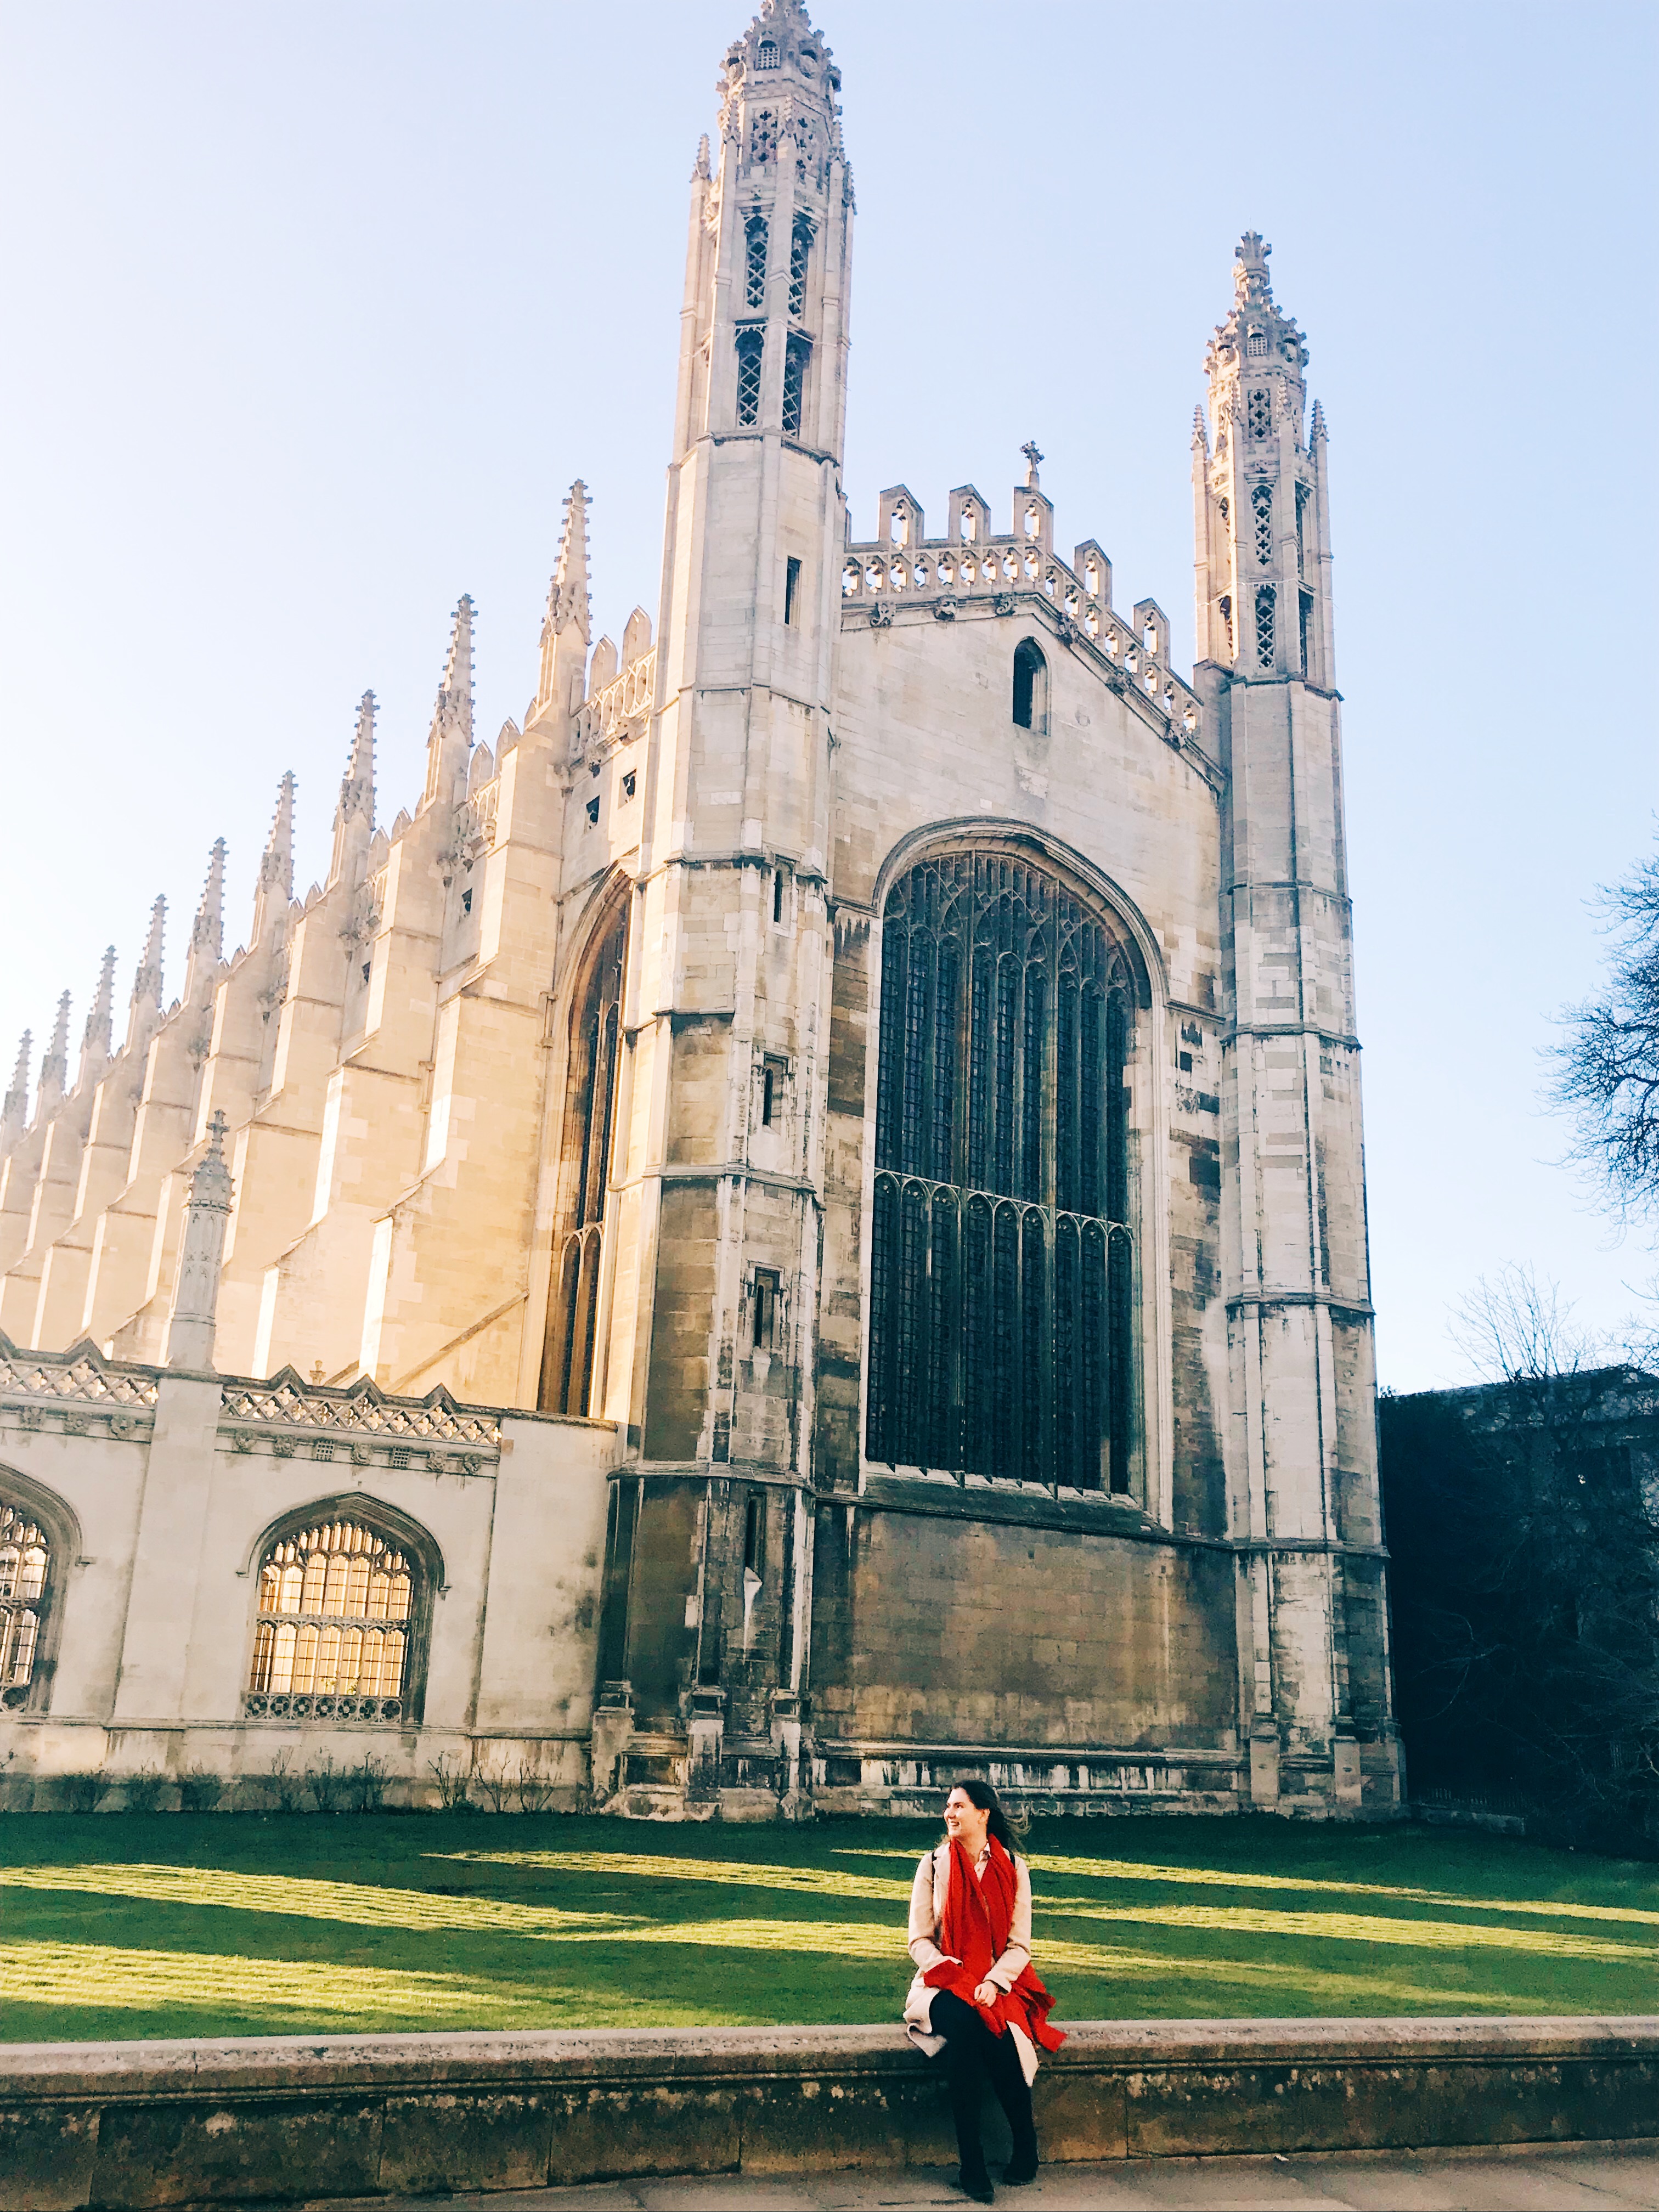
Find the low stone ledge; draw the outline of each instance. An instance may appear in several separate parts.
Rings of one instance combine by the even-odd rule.
[[[940,2078],[892,2026],[258,2039],[0,2047],[0,2205],[7,2212],[56,2212],[548,2185],[605,2178],[946,2164],[953,2154]],[[1037,2117],[1048,2160],[1626,2138],[1650,2134],[1659,2103],[1659,2016],[1082,2022],[1038,2075]]]

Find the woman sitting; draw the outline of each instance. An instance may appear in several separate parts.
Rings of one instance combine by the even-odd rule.
[[[953,1784],[944,1811],[947,1840],[921,1860],[912,1888],[908,1948],[917,1969],[903,2011],[908,2036],[930,2056],[945,2056],[958,2144],[961,2188],[977,2202],[994,2201],[980,2136],[978,2111],[982,2078],[988,2076],[1010,2123],[1013,2154],[1003,2176],[1007,2185],[1030,2183],[1039,2166],[1030,2088],[1037,2068],[1036,2045],[1052,2052],[1065,2039],[1047,2020],[1053,2001],[1030,1966],[1031,1895],[1030,1874],[994,1790],[974,1777]]]

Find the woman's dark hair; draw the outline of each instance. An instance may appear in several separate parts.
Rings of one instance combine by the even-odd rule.
[[[953,1781],[946,1796],[959,1789],[976,1808],[988,1814],[988,1832],[1001,1844],[1011,1857],[1016,1856],[1018,1839],[1030,1823],[1024,1817],[1011,1817],[1002,1805],[995,1789],[980,1777],[961,1777]]]

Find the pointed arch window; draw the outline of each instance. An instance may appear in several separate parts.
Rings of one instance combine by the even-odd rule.
[[[284,1529],[266,1547],[260,1562],[254,1640],[242,1705],[249,1718],[398,1723],[418,1717],[416,1692],[429,1611],[430,1581],[411,1547],[356,1514],[303,1519]]]
[[[559,1172],[560,1210],[540,1392],[540,1410],[586,1416],[593,1408],[599,1329],[599,1303],[619,1059],[620,1011],[627,930],[627,905],[623,902],[603,933],[572,1013],[569,1073]]]
[[[789,313],[792,319],[800,320],[805,313],[806,287],[814,231],[811,218],[804,214],[797,214],[792,228],[789,280]]]
[[[1265,585],[1258,587],[1255,595],[1255,644],[1257,665],[1260,671],[1269,673],[1273,670],[1277,655],[1276,635],[1276,594],[1273,586]]]
[[[753,311],[764,308],[768,252],[768,224],[760,216],[752,216],[748,221],[745,230],[745,267],[744,295],[746,307]]]
[[[805,380],[811,349],[805,340],[792,336],[788,341],[786,355],[781,426],[785,435],[799,435],[802,424]]]
[[[52,1550],[46,1528],[21,1505],[0,1495],[0,1711],[11,1711],[33,1703]]]
[[[1125,951],[1103,922],[1047,868],[1000,851],[957,853],[917,864],[890,890],[884,910],[866,1443],[872,1460],[1073,1488],[1129,1491],[1134,1425],[1133,1288],[1137,1268],[1126,1085],[1136,994]]]
[[[737,337],[738,370],[737,417],[739,427],[754,426],[758,421],[764,343],[764,331],[757,328],[740,330]]]
[[[1273,555],[1273,489],[1269,483],[1259,483],[1252,489],[1251,500],[1254,520],[1255,549],[1258,562],[1264,567],[1271,564]]]

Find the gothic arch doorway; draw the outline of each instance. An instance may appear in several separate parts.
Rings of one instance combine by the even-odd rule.
[[[884,900],[866,1447],[871,1460],[1074,1489],[1129,1492],[1136,1438],[1135,1328],[1139,1248],[1128,1092],[1134,1008],[1145,995],[1139,959],[1106,908],[1030,851],[968,847],[919,859],[893,882]]]
[[[617,894],[597,925],[571,1000],[566,1097],[557,1174],[558,1196],[547,1328],[544,1347],[538,1404],[541,1410],[586,1416],[594,1410],[600,1346],[599,1298],[620,1057],[621,1002],[624,980],[629,903],[625,889]]]

